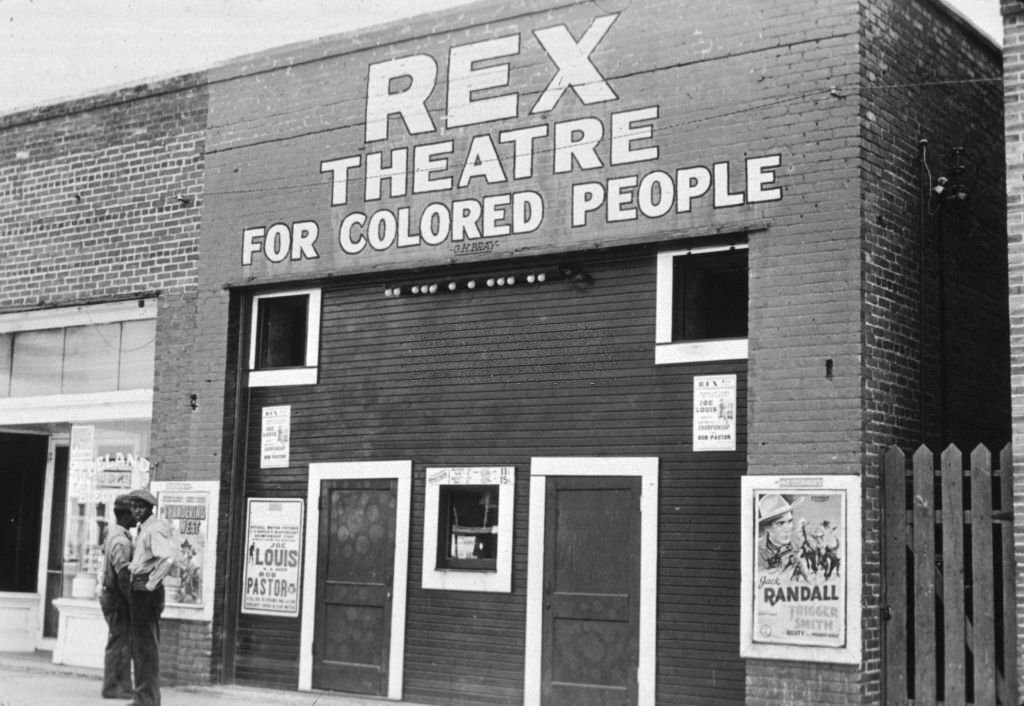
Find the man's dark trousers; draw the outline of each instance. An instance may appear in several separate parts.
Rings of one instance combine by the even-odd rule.
[[[130,602],[117,590],[102,589],[100,600],[101,608],[108,627],[108,638],[105,649],[102,696],[106,698],[129,697],[132,693],[131,656],[131,635]]]
[[[160,619],[164,606],[164,589],[162,585],[154,591],[147,591],[134,584],[132,593],[131,610],[131,627],[132,655],[135,672],[134,704],[138,706],[160,706],[159,662]]]

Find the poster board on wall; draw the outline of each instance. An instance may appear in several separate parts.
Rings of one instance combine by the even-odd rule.
[[[152,481],[150,489],[157,499],[156,514],[171,524],[181,560],[164,581],[166,604],[163,617],[202,621],[212,621],[216,560],[217,524],[219,500],[219,481]]]
[[[304,500],[292,498],[249,498],[247,502],[245,552],[241,608],[241,613],[287,617],[299,617],[301,603],[302,547],[304,512]]]
[[[741,558],[742,564],[740,650],[741,657],[832,663],[860,664],[861,658],[861,495],[859,476],[793,476],[747,476],[742,479],[741,518],[742,535]]]

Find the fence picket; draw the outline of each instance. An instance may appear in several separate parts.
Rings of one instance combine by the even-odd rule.
[[[1013,648],[1016,634],[1015,567],[1013,536],[1013,500],[1012,453],[1011,444],[1006,444],[1000,454],[1000,489],[1001,513],[1000,529],[1002,572],[1002,618],[1004,651],[1003,656],[1004,677],[1000,693],[1001,703],[1007,706],[1017,703],[1016,696],[1017,671]]]
[[[885,599],[885,641],[886,663],[900,666],[884,670],[886,703],[891,706],[906,703],[908,658],[907,647],[907,559],[908,541],[906,514],[906,456],[898,447],[892,447],[885,453],[883,478],[884,492],[884,549],[886,594]]]
[[[934,469],[932,452],[923,445],[913,455],[913,497],[914,611],[913,643],[914,647],[914,703],[933,704],[937,702],[936,672],[937,668],[935,602],[934,491]]]
[[[942,530],[943,624],[945,677],[944,682],[944,703],[953,705],[966,703],[966,666],[964,595],[963,488],[963,460],[961,452],[951,444],[941,455]]]
[[[990,452],[980,444],[971,454],[971,509],[973,638],[974,656],[974,704],[996,704],[995,634],[994,623],[993,530],[992,524],[991,461]]]

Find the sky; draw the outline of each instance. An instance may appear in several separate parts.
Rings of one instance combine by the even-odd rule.
[[[466,4],[472,0],[175,0],[0,0],[0,114],[202,69],[245,54],[400,19],[424,12]],[[998,42],[1002,37],[998,0],[945,0]]]

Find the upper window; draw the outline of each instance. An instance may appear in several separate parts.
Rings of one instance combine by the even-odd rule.
[[[665,252],[658,254],[657,285],[656,364],[747,358],[748,324],[748,260],[746,243]]]
[[[258,295],[253,298],[249,364],[249,383],[252,387],[313,384],[317,383],[321,290],[315,289]]]

